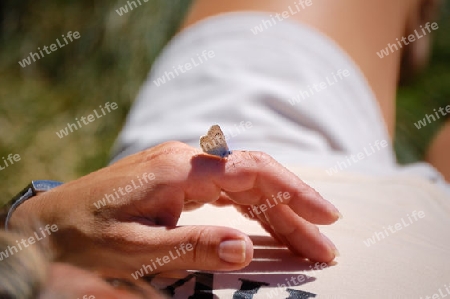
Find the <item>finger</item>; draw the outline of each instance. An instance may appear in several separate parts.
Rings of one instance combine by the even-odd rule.
[[[193,158],[192,163],[192,169],[189,175],[189,182],[194,184],[186,185],[185,194],[188,199],[202,198],[202,192],[208,189],[211,193],[210,197],[219,198],[218,191],[224,190],[235,203],[246,205],[265,205],[265,208],[282,203],[290,206],[296,214],[311,222],[318,224],[330,224],[336,221],[340,215],[338,210],[330,203],[322,198],[320,194],[266,154],[257,152],[242,152],[236,151],[226,159],[218,160],[205,155],[200,155]],[[204,185],[201,189],[198,184]]]
[[[331,224],[339,218],[339,212],[333,205],[325,200],[314,190],[289,171],[266,154],[257,152],[235,152],[226,159],[222,159],[204,154],[200,154],[192,148],[176,143],[169,143],[164,151],[170,154],[171,159],[167,160],[167,155],[161,155],[162,159],[155,158],[150,165],[158,175],[154,183],[154,188],[151,193],[151,200],[143,201],[145,206],[133,205],[134,212],[128,214],[133,215],[138,211],[147,218],[149,214],[157,218],[156,224],[176,223],[185,202],[210,202],[219,199],[223,191],[237,204],[258,206],[261,210],[253,211],[257,214],[264,213],[276,215],[283,219],[286,213],[292,214],[281,224],[294,223],[295,231],[290,233],[274,231],[285,236],[305,236],[311,239],[317,238],[313,244],[324,244],[328,241],[320,234],[308,232],[313,226],[308,225],[307,221],[319,224]],[[311,257],[320,260],[329,258],[335,247],[330,244],[327,250],[321,250],[320,245],[314,247],[321,251]],[[302,250],[302,246],[293,242],[287,243],[294,248],[294,252],[309,252]],[[277,206],[282,206],[288,209],[277,212],[270,211]],[[275,221],[269,221],[273,227]],[[168,167],[169,162],[174,164]]]
[[[297,177],[268,156],[262,153],[248,152],[236,152],[227,159],[218,159],[205,155],[194,156],[191,163],[192,167],[184,188],[185,201],[205,198],[205,192],[209,192],[209,198],[220,198],[220,191],[225,191],[229,198],[238,204],[245,205],[254,205],[246,213],[249,218],[260,218],[261,213],[270,216],[269,223],[273,229],[273,233],[285,242],[285,243],[293,252],[318,261],[329,261],[335,257],[337,253],[336,247],[313,226],[308,221],[318,224],[330,224],[337,220],[340,214],[334,206],[322,198],[319,193],[307,185]],[[291,230],[282,230],[290,226]],[[278,205],[284,208],[275,209]],[[264,219],[259,220],[264,224]]]
[[[226,159],[204,154],[199,154],[198,150],[178,142],[169,142],[155,148],[147,153],[143,152],[129,158],[143,171],[151,169],[157,176],[146,189],[139,189],[149,193],[149,200],[143,201],[143,205],[134,207],[136,210],[152,217],[157,217],[159,212],[170,209],[169,213],[173,219],[177,219],[182,210],[183,202],[195,201],[204,203],[215,201],[221,197],[221,193],[225,191],[235,203],[246,205],[271,205],[280,203],[287,204],[300,216],[311,222],[318,224],[329,224],[335,222],[339,217],[339,212],[332,204],[322,198],[319,193],[302,181],[295,175],[282,166],[269,156],[259,152],[246,152],[236,151]],[[131,215],[137,211],[130,211]]]
[[[203,206],[204,204],[205,203],[191,201],[184,204],[183,212],[184,211],[191,211],[199,208]]]
[[[228,271],[241,269],[249,264],[253,257],[253,244],[249,237],[241,232],[232,228],[213,226],[187,226],[174,228],[169,230],[161,228],[156,228],[140,226],[136,229],[136,224],[128,224],[126,230],[136,230],[140,231],[132,236],[145,236],[144,239],[128,239],[132,244],[136,241],[141,243],[140,247],[134,246],[134,248],[139,248],[139,252],[133,252],[132,257],[134,265],[141,267],[143,264],[148,265],[147,270],[152,273],[174,270],[209,270]]]
[[[258,215],[257,214],[255,218],[248,217],[248,210],[251,209],[249,206],[235,205],[235,207],[241,214],[246,215],[246,218],[252,220],[258,221],[258,223],[278,241],[281,243],[284,243],[281,239],[277,233],[270,224],[266,217],[265,213],[262,213]]]
[[[277,233],[269,223],[265,222],[260,222],[260,224],[267,232],[271,234],[271,235],[275,240],[281,244],[289,245],[288,244],[288,242]]]
[[[271,236],[281,244],[283,244],[289,248],[293,253],[297,254],[302,255],[303,251],[300,249],[292,246],[290,241],[284,235],[277,231],[274,227],[269,221],[267,217],[266,213],[262,213],[253,218],[249,218],[251,219],[259,222],[259,223],[267,232],[271,234]],[[247,206],[245,206],[235,205],[236,209],[240,212],[246,215],[246,210]],[[302,238],[301,234],[298,236],[293,236],[295,237]],[[302,256],[306,256],[306,253],[305,255]]]
[[[224,192],[222,192],[220,198],[215,201],[210,203],[213,205],[219,207],[221,207],[233,205],[235,204],[228,195]]]
[[[316,226],[299,217],[286,205],[280,205],[257,215],[256,211],[254,220],[258,220],[261,225],[267,231],[276,239],[287,246],[293,253],[309,258],[315,261],[328,262],[334,259],[338,253],[336,248],[330,240],[321,234]],[[246,214],[246,206],[235,206],[242,213]]]
[[[314,225],[299,217],[285,205],[280,205],[267,212],[266,216],[268,221],[273,229],[277,234],[292,251],[297,254],[308,258],[315,261],[328,262],[332,261],[339,253],[333,243],[330,240],[320,233],[319,229]],[[278,218],[281,213],[284,218]]]

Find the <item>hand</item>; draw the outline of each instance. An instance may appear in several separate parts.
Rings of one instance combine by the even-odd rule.
[[[225,227],[203,226],[175,227],[184,208],[215,202],[232,202],[238,206],[260,205],[281,192],[289,194],[289,198],[258,215],[259,221],[275,236],[286,244],[294,253],[318,261],[328,262],[334,259],[336,252],[334,245],[322,235],[314,224],[331,224],[339,218],[339,211],[311,188],[265,153],[236,151],[225,160],[202,153],[198,150],[179,142],[168,142],[125,158],[110,166],[63,185],[29,200],[20,206],[13,215],[12,225],[31,214],[36,215],[43,224],[58,224],[58,230],[53,236],[58,260],[72,263],[85,268],[99,271],[106,270],[129,275],[154,261],[152,272],[180,269],[219,270],[237,270],[249,264],[253,255],[253,246],[249,237],[237,230]],[[169,250],[178,258],[162,263],[161,258],[169,255]],[[115,197],[100,208],[99,203],[107,195]],[[136,187],[128,188],[134,182]]]

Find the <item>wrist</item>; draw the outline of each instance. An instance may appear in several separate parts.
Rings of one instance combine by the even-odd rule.
[[[8,226],[11,229],[17,229],[25,226],[29,227],[38,222],[46,222],[45,218],[42,212],[43,210],[43,202],[37,200],[41,200],[45,198],[45,193],[39,192],[34,198],[26,201],[17,207],[12,214],[11,218],[9,219]]]
[[[49,204],[49,200],[43,200],[47,197],[45,192],[63,184],[55,181],[33,181],[24,189],[20,192],[8,203],[4,206],[7,210],[7,216],[4,223],[6,231],[7,230],[12,227],[18,227],[26,225],[35,225],[36,223],[46,221],[43,212],[53,207],[57,207],[54,202]]]

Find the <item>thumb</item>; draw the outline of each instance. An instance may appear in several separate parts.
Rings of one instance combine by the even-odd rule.
[[[163,231],[156,236],[152,233],[158,240],[159,245],[155,249],[154,240],[150,243],[149,254],[144,260],[152,267],[151,272],[159,272],[173,270],[206,270],[227,271],[240,269],[248,265],[251,261],[253,257],[253,244],[249,237],[241,232],[232,228],[215,226],[185,226]]]

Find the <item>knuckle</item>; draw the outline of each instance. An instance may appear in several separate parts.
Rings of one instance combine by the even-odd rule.
[[[277,162],[268,154],[264,152],[256,151],[252,151],[254,152],[249,152],[249,158],[253,160],[255,163],[265,165],[269,165]]]
[[[208,249],[214,248],[213,243],[210,236],[211,236],[210,231],[207,227],[195,228],[194,227],[189,242],[193,245],[192,260],[196,265],[202,265],[210,261],[210,258]]]
[[[188,155],[192,155],[196,153],[196,149],[184,143],[177,141],[168,141],[151,148],[147,149],[140,153],[142,162],[146,162],[157,161],[161,160],[164,161],[171,161],[177,158],[177,157],[184,158]],[[167,160],[168,156],[171,159]]]

